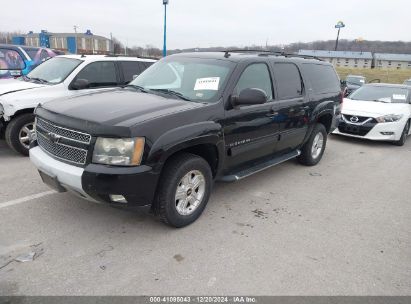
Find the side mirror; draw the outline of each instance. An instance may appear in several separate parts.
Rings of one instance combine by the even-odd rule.
[[[80,90],[84,89],[89,88],[90,84],[88,80],[84,79],[77,79],[72,83],[71,88],[74,90]]]
[[[347,86],[347,81],[345,80],[340,80],[341,87],[343,88]]]
[[[241,91],[239,96],[232,96],[231,98],[231,102],[233,106],[249,105],[253,105],[262,104],[266,103],[268,98],[266,94],[263,90],[255,88],[248,88]]]

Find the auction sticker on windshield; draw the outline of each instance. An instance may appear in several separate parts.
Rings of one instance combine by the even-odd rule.
[[[219,86],[220,77],[209,77],[207,78],[201,78],[197,79],[195,85],[194,89],[195,91],[204,90],[212,90],[217,91]]]
[[[393,99],[398,100],[406,100],[406,95],[398,94],[393,94]]]

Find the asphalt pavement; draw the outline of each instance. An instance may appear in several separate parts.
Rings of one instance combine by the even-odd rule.
[[[323,160],[316,167],[305,167],[292,160],[238,182],[229,184],[217,183],[205,212],[197,222],[183,229],[174,229],[164,225],[155,218],[142,212],[116,209],[106,205],[84,201],[68,193],[57,194],[42,183],[37,172],[28,159],[13,153],[0,140],[0,295],[271,295],[411,295],[411,137],[404,147],[331,136]]]

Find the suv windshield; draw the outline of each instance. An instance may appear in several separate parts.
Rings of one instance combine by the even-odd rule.
[[[217,101],[228,77],[235,64],[228,61],[213,59],[185,58],[176,58],[170,57],[160,61],[149,68],[129,84],[143,89],[160,94],[167,94],[174,97],[199,102],[212,102]]]
[[[349,75],[346,79],[346,82],[352,84],[353,84],[361,86],[365,84],[365,79],[361,77],[350,77]]]
[[[56,84],[61,82],[65,80],[68,75],[83,61],[77,59],[58,57],[55,58],[52,58],[48,60],[41,64],[37,67],[31,72],[27,76],[27,78],[35,80],[42,82],[48,82],[46,83]]]
[[[405,88],[384,86],[363,86],[350,95],[349,98],[352,100],[357,100],[370,101],[392,103],[407,103],[409,91]]]

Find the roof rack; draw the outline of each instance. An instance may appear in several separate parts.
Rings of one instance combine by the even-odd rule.
[[[107,54],[109,55],[105,55],[105,57],[126,57],[142,59],[146,59],[159,60],[159,58],[158,57],[142,56],[125,55],[117,54]]]
[[[239,50],[229,50],[221,51],[225,53],[226,58],[230,57],[230,53],[257,53],[259,57],[260,56],[281,56],[289,58],[292,57],[296,57],[306,59],[313,59],[321,61],[323,61],[323,60],[315,56],[305,55],[296,54],[283,52],[281,51],[258,50],[249,50],[247,49],[243,50],[237,49]]]

